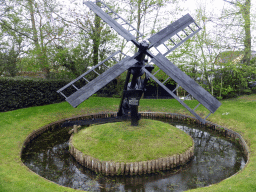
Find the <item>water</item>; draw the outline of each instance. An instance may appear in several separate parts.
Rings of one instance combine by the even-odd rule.
[[[45,133],[32,142],[23,153],[22,157],[23,163],[36,173],[47,179],[64,186],[79,189],[90,191],[150,191],[184,191],[190,189],[207,186],[219,182],[228,177],[234,174],[245,166],[245,159],[241,151],[237,145],[213,132],[191,125],[186,125],[179,123],[171,123],[180,129],[191,135],[194,140],[195,146],[195,156],[187,165],[171,171],[164,171],[157,174],[153,174],[138,176],[122,176],[108,177],[97,174],[83,167],[75,161],[68,151],[68,141],[70,136],[67,129],[60,130],[53,132],[49,132]]]

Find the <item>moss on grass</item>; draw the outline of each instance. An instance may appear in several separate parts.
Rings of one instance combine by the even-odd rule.
[[[132,162],[145,161],[174,155],[175,154],[180,154],[184,152],[193,145],[193,141],[191,137],[182,131],[174,127],[169,124],[154,120],[143,119],[139,121],[139,126],[131,126],[129,121],[126,122],[110,123],[92,126],[81,131],[77,134],[74,135],[72,142],[75,148],[86,154],[103,161],[125,162],[126,163]]]

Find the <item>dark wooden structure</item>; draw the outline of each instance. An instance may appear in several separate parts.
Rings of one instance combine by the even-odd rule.
[[[117,115],[121,118],[127,117],[130,115],[132,120],[131,123],[136,126],[140,117],[138,110],[139,101],[144,90],[150,77],[152,79],[174,98],[177,100],[199,120],[204,124],[206,119],[210,114],[215,112],[221,104],[220,102],[171,62],[165,56],[174,50],[191,37],[198,33],[201,29],[195,22],[193,18],[188,14],[179,19],[152,36],[146,41],[138,42],[136,37],[132,34],[132,31],[144,36],[139,32],[120,16],[102,2],[100,2],[101,8],[91,1],[87,1],[83,3],[86,5],[100,17],[119,34],[127,40],[133,42],[138,48],[138,52],[131,57],[125,55],[119,51],[113,54],[59,90],[57,92],[63,95],[66,99],[73,107],[77,107],[81,103],[117,77],[127,70],[127,75],[119,108]],[[176,96],[175,92],[180,85],[185,90],[200,103],[192,110],[183,100]],[[194,110],[201,104],[210,111],[209,115],[204,118],[200,117]],[[155,65],[169,77],[162,82],[155,76],[158,71],[154,74],[151,73]],[[170,90],[165,84],[171,77],[177,84],[177,86],[174,90]],[[74,93],[68,96],[64,94],[65,89],[70,87],[73,87]],[[103,63],[110,62],[110,61],[116,63],[111,67],[109,67]],[[120,61],[118,61],[117,56],[121,54],[126,57]],[[77,87],[76,82],[84,83],[83,87]],[[95,78],[88,80],[89,74],[94,74]],[[129,30],[125,29],[124,26],[128,26]]]

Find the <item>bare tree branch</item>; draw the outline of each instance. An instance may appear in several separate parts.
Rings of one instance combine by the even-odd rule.
[[[71,24],[79,28],[88,33],[89,33],[87,30],[75,23],[71,21],[69,21],[61,16],[55,12],[52,12],[64,21],[66,21],[66,22]]]
[[[235,5],[236,5],[238,4],[230,1],[224,0],[225,2]]]
[[[24,36],[32,40],[34,39],[32,38],[27,34],[22,32],[21,32],[16,29],[13,28],[7,24],[7,22],[1,19],[0,20],[1,23],[0,23],[2,26],[7,28],[18,33],[19,34]]]

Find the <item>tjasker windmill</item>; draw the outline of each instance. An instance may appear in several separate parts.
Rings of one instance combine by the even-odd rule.
[[[187,40],[200,31],[201,29],[195,22],[193,18],[188,14],[169,25],[145,41],[139,42],[135,39],[138,39],[130,32],[134,31],[141,36],[144,36],[139,32],[120,16],[100,0],[101,7],[91,1],[87,1],[83,3],[97,14],[97,15],[120,35],[128,41],[130,41],[138,47],[138,52],[131,57],[124,54],[120,51],[113,54],[106,59],[90,69],[68,84],[57,91],[58,93],[62,94],[73,107],[76,107],[124,72],[128,70],[123,93],[117,115],[119,117],[126,117],[131,115],[131,124],[136,126],[140,117],[138,113],[138,109],[139,101],[145,89],[147,82],[150,78],[152,79],[196,117],[200,122],[204,124],[207,117],[218,109],[221,103],[203,88],[171,62],[165,56],[174,50]],[[175,92],[179,86],[186,90],[191,96],[199,102],[197,106],[193,109],[191,108],[175,94]],[[201,103],[210,113],[204,118],[200,117],[195,111]],[[170,90],[163,84],[170,79],[173,79],[177,84],[176,90]],[[169,77],[166,80],[162,81],[155,76],[160,69]],[[70,87],[73,87],[73,93],[68,96],[64,94],[65,90]],[[118,62],[115,57],[120,54],[125,55],[125,58]],[[114,61],[116,64],[109,68],[105,63],[109,61]],[[154,68],[151,63],[159,67],[159,70],[153,74],[151,73]],[[93,73],[98,77],[92,79],[86,78]],[[84,84],[79,87],[76,84],[79,82]],[[155,50],[155,54],[151,53],[152,48]],[[144,58],[146,57],[150,58],[150,62]],[[124,26],[128,26],[129,30],[125,29]],[[145,79],[141,78],[145,73]]]

